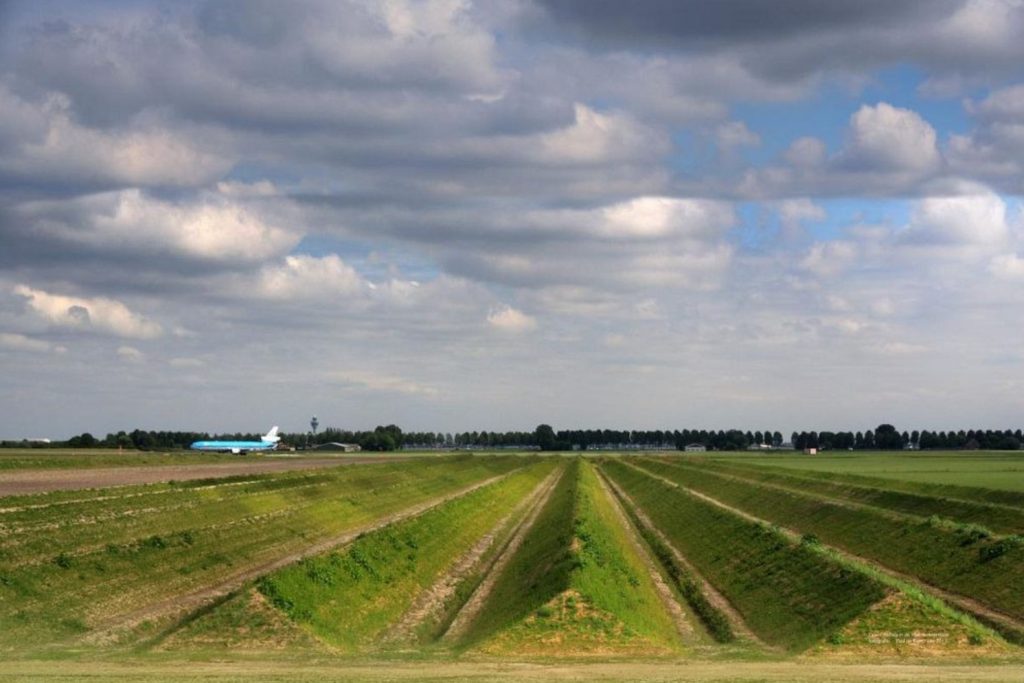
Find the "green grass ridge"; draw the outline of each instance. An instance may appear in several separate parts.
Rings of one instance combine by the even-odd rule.
[[[648,568],[630,541],[630,529],[624,525],[598,478],[593,463],[575,458],[514,559],[499,578],[486,604],[467,634],[466,643],[482,643],[484,652],[528,652],[540,655],[551,650],[583,655],[596,651],[604,654],[633,652],[668,653],[680,648],[680,636],[655,587]]]
[[[625,501],[620,499],[623,509],[640,536],[647,545],[653,556],[662,568],[671,585],[677,593],[688,605],[701,622],[709,634],[716,642],[727,643],[735,641],[736,637],[729,620],[726,615],[709,601],[700,582],[688,569],[680,564],[671,550],[651,527],[638,517],[635,510]]]
[[[837,480],[828,474],[808,472],[793,473],[759,465],[742,464],[708,458],[692,461],[703,467],[753,480],[797,489],[835,498],[923,517],[938,516],[983,526],[1002,534],[1016,534],[1024,531],[1024,509],[975,501],[901,490],[889,487],[881,480],[872,485],[850,481],[846,478]]]
[[[510,456],[491,458],[446,457],[375,465],[346,466],[325,472],[276,474],[196,488],[161,484],[82,492],[72,499],[65,495],[6,498],[0,503],[0,652],[74,639],[109,617],[206,586],[258,562],[265,562],[411,506],[523,465],[527,459]]]
[[[307,559],[262,578],[257,587],[271,603],[308,628],[319,638],[340,649],[351,651],[372,646],[393,622],[397,620],[419,594],[433,583],[447,567],[493,527],[550,472],[553,463],[544,460],[501,481],[445,503],[416,517],[396,523],[362,536],[343,549]]]
[[[639,462],[642,467],[763,519],[819,537],[822,541],[949,591],[974,598],[998,610],[1019,618],[1024,618],[1024,546],[1019,537],[992,538],[986,530],[972,525],[951,524],[940,517],[913,522],[869,508],[845,506],[841,503],[786,490],[759,486],[718,473],[694,463],[677,460],[669,463],[644,459]]]
[[[604,467],[613,480],[633,499],[670,541],[730,602],[742,615],[748,626],[764,641],[793,652],[801,651],[826,638],[884,597],[887,591],[879,582],[860,573],[852,571],[802,545],[792,543],[779,533],[710,504],[619,461],[609,461]]]

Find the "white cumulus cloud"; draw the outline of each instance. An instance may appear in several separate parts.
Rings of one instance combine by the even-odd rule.
[[[537,323],[536,319],[510,306],[506,306],[498,310],[493,311],[487,316],[487,321],[492,328],[509,333],[522,333],[531,331],[537,328]]]
[[[159,337],[163,331],[160,325],[131,310],[122,302],[104,297],[88,298],[72,297],[49,293],[23,284],[15,286],[14,293],[26,299],[27,305],[32,312],[52,325],[75,330],[92,331],[119,337],[146,339]]]
[[[287,256],[282,264],[266,266],[259,276],[258,293],[265,298],[278,300],[301,299],[315,299],[355,293],[361,290],[363,282],[358,273],[334,253],[323,257],[304,255]]]
[[[35,353],[64,353],[68,350],[64,346],[55,345],[47,341],[30,337],[19,333],[0,333],[0,347],[17,351],[25,351]]]

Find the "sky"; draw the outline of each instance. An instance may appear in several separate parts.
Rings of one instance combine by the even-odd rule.
[[[305,430],[312,414],[325,426],[360,429],[393,422],[414,431],[527,430],[544,421],[558,428],[857,430],[888,422],[902,429],[1018,428],[1024,419],[1024,0],[717,0],[463,0],[127,2],[0,2],[0,438],[60,437],[138,428],[225,431]]]

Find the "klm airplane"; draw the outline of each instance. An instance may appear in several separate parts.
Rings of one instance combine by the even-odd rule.
[[[190,448],[194,450],[222,452],[229,452],[235,454],[242,454],[252,451],[274,450],[280,438],[278,434],[279,428],[275,425],[266,435],[262,436],[260,441],[198,441],[191,444]]]

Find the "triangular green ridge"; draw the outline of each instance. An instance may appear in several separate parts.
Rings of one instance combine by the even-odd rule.
[[[538,520],[522,549],[522,556],[514,559],[488,599],[491,611],[498,610],[516,587],[532,593],[499,625],[479,641],[478,650],[490,653],[513,652],[530,655],[558,654],[563,655],[664,654],[679,650],[680,642],[676,626],[657,593],[647,567],[631,545],[627,529],[613,507],[613,502],[602,486],[591,464],[584,460],[575,461]],[[536,562],[543,556],[549,562],[542,576],[535,575],[545,565]],[[559,509],[561,524],[551,517]]]

